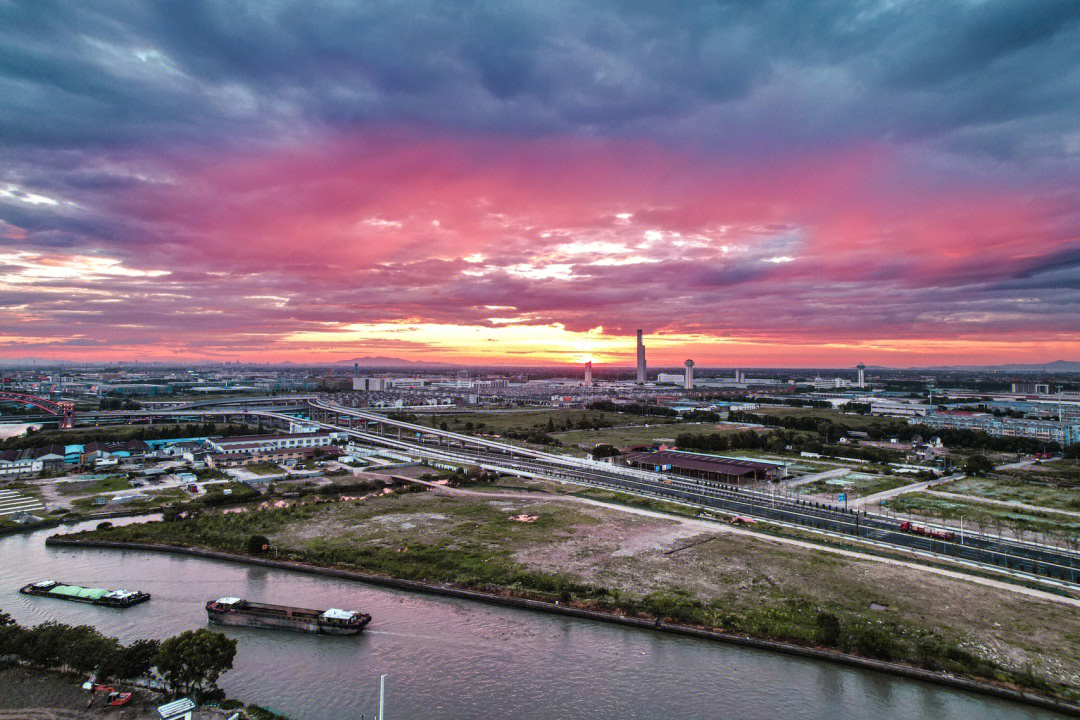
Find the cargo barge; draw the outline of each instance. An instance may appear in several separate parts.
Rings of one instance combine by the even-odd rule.
[[[111,590],[84,587],[51,580],[45,580],[22,587],[19,592],[23,594],[60,599],[109,607],[126,608],[150,599],[150,594],[141,591]]]
[[[215,624],[289,630],[328,635],[358,635],[371,620],[371,615],[363,613],[332,608],[324,611],[251,602],[235,597],[226,597],[207,602],[206,609],[209,622]]]

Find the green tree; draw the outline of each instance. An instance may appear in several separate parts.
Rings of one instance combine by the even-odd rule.
[[[16,624],[12,617],[5,612],[0,611],[0,656],[20,654],[23,644],[24,637],[26,632],[23,628]]]
[[[127,680],[147,676],[153,665],[160,649],[160,643],[156,640],[138,640],[128,646],[120,648],[107,657],[98,669],[99,676],[105,678],[112,678],[120,680]]]
[[[20,655],[31,664],[41,668],[49,668],[58,667],[61,663],[61,657],[60,653],[64,643],[64,637],[71,626],[49,621],[26,631],[21,648]]]
[[[601,459],[618,456],[621,454],[617,448],[609,444],[599,444],[590,451],[591,454],[594,459]]]
[[[62,665],[81,673],[88,673],[93,671],[108,660],[111,656],[119,651],[119,642],[114,638],[105,637],[94,628],[90,626],[83,625],[66,629],[62,639],[62,644],[59,650],[59,657]]]
[[[186,631],[162,642],[154,663],[170,688],[199,695],[217,690],[216,683],[221,674],[231,668],[236,652],[237,641],[219,633],[204,629]]]
[[[258,534],[253,534],[248,539],[246,546],[247,553],[260,554],[265,552],[269,549],[270,541],[266,536]]]
[[[964,473],[976,476],[983,476],[994,469],[993,462],[984,455],[980,454],[974,454],[965,461],[963,468]]]

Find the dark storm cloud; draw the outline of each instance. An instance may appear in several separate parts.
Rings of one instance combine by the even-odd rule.
[[[305,132],[322,124],[401,120],[468,131],[644,133],[734,150],[732,138],[799,142],[848,138],[937,137],[964,130],[957,147],[977,144],[998,155],[1036,132],[1047,139],[1074,125],[1080,106],[1078,60],[1080,3],[1066,1],[983,3],[939,1],[907,3],[866,2],[496,3],[395,2],[337,3],[138,2],[68,3],[33,0],[0,6],[0,131],[10,144],[64,144],[230,140]],[[991,126],[981,139],[971,128]]]

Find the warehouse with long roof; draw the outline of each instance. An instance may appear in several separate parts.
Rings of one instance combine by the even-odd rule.
[[[659,450],[644,452],[630,452],[619,459],[628,466],[660,472],[667,472],[693,478],[721,483],[738,485],[773,480],[786,476],[786,464],[772,462],[725,457],[674,450]]]

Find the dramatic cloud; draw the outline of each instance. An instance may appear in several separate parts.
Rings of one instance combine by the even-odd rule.
[[[654,364],[694,357],[699,364],[790,365],[1044,360],[1076,355],[1080,345],[1080,9],[1076,3],[510,3],[468,7],[443,3],[170,3],[54,4],[40,1],[0,5],[0,317],[0,357],[198,357],[310,360],[372,354],[488,361],[630,361],[633,329],[646,328]]]

